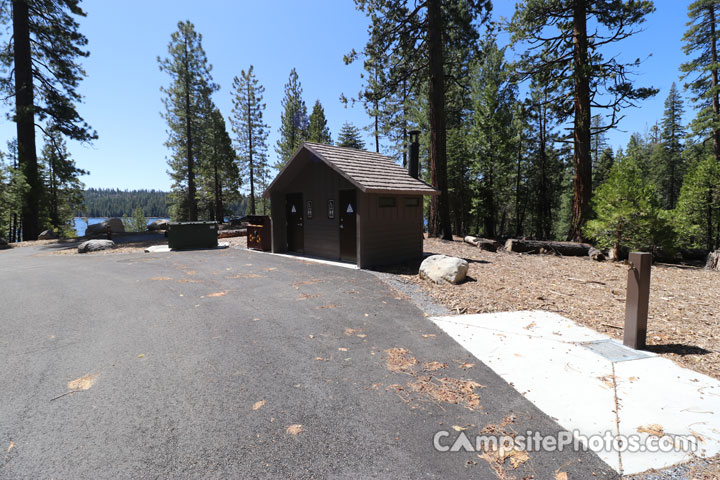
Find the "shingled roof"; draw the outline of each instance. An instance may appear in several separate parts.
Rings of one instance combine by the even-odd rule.
[[[305,142],[291,158],[285,167],[276,177],[267,189],[266,194],[272,190],[273,186],[305,148],[363,192],[368,193],[384,193],[424,195],[435,195],[441,193],[421,180],[411,177],[406,169],[398,165],[390,158],[382,154],[354,149],[308,142]]]

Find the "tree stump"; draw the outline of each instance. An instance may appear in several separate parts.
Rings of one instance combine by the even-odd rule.
[[[708,254],[705,269],[717,271],[720,271],[720,249],[715,251]]]

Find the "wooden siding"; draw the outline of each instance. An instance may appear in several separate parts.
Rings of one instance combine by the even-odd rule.
[[[362,238],[361,256],[362,260],[361,267],[397,263],[410,259],[422,257],[423,249],[423,204],[421,196],[393,196],[396,200],[396,207],[379,207],[379,198],[391,196],[382,194],[362,194],[359,210],[361,217],[360,237]],[[419,198],[418,206],[406,206],[404,201],[409,198]]]
[[[310,158],[301,170],[282,191],[274,190],[271,195],[273,222],[273,227],[283,232],[274,232],[273,239],[273,251],[281,252],[286,250],[286,240],[285,197],[287,193],[303,193],[304,243],[304,252],[308,255],[336,260],[340,258],[339,241],[338,198],[338,189],[354,189],[354,186],[319,160]],[[336,204],[335,219],[328,219],[328,199],[334,200]],[[307,201],[313,201],[313,218],[307,219]]]

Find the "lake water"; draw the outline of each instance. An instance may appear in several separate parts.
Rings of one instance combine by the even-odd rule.
[[[84,235],[88,225],[98,224],[108,219],[109,218],[97,217],[87,217],[87,224],[84,219],[80,217],[74,217],[74,227],[76,232],[79,237]],[[149,224],[156,220],[161,219],[169,220],[169,218],[155,217],[147,217],[147,224]]]

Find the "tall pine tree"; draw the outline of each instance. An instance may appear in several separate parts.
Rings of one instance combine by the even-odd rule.
[[[85,13],[80,7],[80,0],[11,0],[0,4],[0,23],[10,27],[12,33],[1,49],[0,59],[3,66],[3,75],[0,81],[0,86],[8,98],[14,99],[14,114],[12,118],[17,128],[17,148],[18,162],[28,186],[23,195],[22,223],[23,237],[27,239],[35,239],[40,232],[43,190],[36,148],[36,126],[47,119],[63,135],[78,141],[88,141],[98,138],[96,134],[77,112],[76,105],[83,99],[76,89],[85,73],[78,60],[89,55],[84,49],[88,40],[78,32],[77,17],[84,17]]]
[[[200,161],[198,165],[199,189],[200,204],[203,206],[208,218],[223,223],[226,213],[226,206],[238,199],[241,180],[236,161],[236,155],[232,145],[232,141],[227,131],[225,120],[219,110],[214,105],[204,125],[201,140]]]
[[[173,219],[194,221],[198,220],[197,181],[197,164],[200,156],[202,131],[205,127],[206,118],[212,110],[210,96],[218,87],[213,81],[210,73],[212,68],[208,62],[202,46],[202,35],[196,32],[193,24],[189,21],[180,21],[178,25],[178,30],[171,35],[171,40],[168,46],[168,57],[164,59],[158,58],[160,69],[171,77],[170,86],[161,88],[165,110],[164,116],[168,125],[168,139],[165,144],[172,150],[172,157],[168,159],[169,173],[173,181]]]
[[[524,77],[541,77],[554,93],[554,102],[564,107],[565,111],[573,113],[574,169],[574,193],[571,225],[568,238],[574,240],[583,240],[583,226],[591,213],[590,200],[592,195],[591,108],[609,109],[608,126],[613,128],[622,117],[621,110],[639,100],[655,94],[657,90],[650,88],[635,88],[630,80],[631,67],[639,65],[639,60],[629,64],[621,64],[615,56],[608,58],[603,57],[601,49],[632,36],[636,28],[654,8],[650,0],[623,2],[612,0],[522,0],[516,7],[516,11],[509,26],[514,44],[524,43],[528,45],[519,62],[519,68]]]
[[[428,0],[410,5],[403,0],[355,0],[357,7],[371,18],[370,37],[363,52],[365,57],[373,60],[366,67],[371,78],[382,80],[382,95],[372,88],[373,98],[389,98],[408,86],[405,82],[413,82],[410,91],[420,90],[418,83],[427,78],[427,97],[429,132],[429,170],[432,184],[440,190],[441,194],[431,199],[430,210],[429,233],[434,236],[441,235],[445,239],[452,239],[447,168],[447,132],[445,79],[447,71],[446,57],[448,48],[456,48],[460,45],[449,45],[445,42],[450,39],[460,44],[473,44],[478,38],[477,25],[486,19],[490,8],[489,0],[472,0],[461,2],[444,2],[440,0]],[[345,58],[349,63],[359,56],[355,51]],[[384,73],[374,75],[379,68]]]
[[[83,206],[83,185],[79,180],[79,176],[88,174],[88,172],[77,168],[68,151],[64,140],[59,131],[50,126],[44,140],[44,145],[41,158],[45,188],[43,216],[49,219],[48,225],[57,233],[62,236],[71,236],[74,232],[73,217],[75,212]]]
[[[488,35],[483,39],[481,60],[473,73],[471,86],[473,107],[470,150],[472,159],[471,170],[476,178],[476,198],[474,206],[478,230],[482,228],[485,236],[494,238],[505,232],[512,204],[510,196],[515,155],[513,141],[513,110],[516,98],[516,87],[509,82],[507,65],[505,61],[505,50],[498,47],[494,36]]]
[[[235,77],[233,81],[233,89],[235,93],[233,99],[233,114],[231,118],[231,122],[235,136],[235,145],[239,153],[243,176],[247,176],[249,187],[249,214],[256,215],[256,187],[259,179],[268,177],[267,148],[268,125],[263,122],[263,114],[266,105],[263,101],[264,88],[254,75],[254,69],[252,64],[247,71],[242,70],[240,77]]]
[[[298,147],[307,139],[309,122],[306,105],[302,97],[302,87],[299,81],[295,68],[293,68],[290,73],[288,82],[285,86],[285,95],[282,101],[281,125],[279,131],[280,137],[277,142],[275,150],[278,156],[277,162],[273,167],[280,170],[287,162]]]
[[[683,101],[674,82],[665,101],[664,115],[661,124],[660,139],[661,153],[655,158],[660,161],[653,165],[652,173],[662,200],[662,207],[669,210],[675,208],[685,172],[683,157],[683,147],[682,140],[685,135],[685,130],[682,124],[682,116],[684,112]]]
[[[327,125],[327,121],[323,107],[319,100],[316,100],[309,118],[308,136],[307,140],[311,142],[326,144],[330,145],[333,143],[331,134],[328,126]]]
[[[716,160],[720,165],[720,94],[718,52],[718,13],[720,13],[720,3],[715,0],[696,0],[688,6],[689,21],[687,25],[688,29],[683,37],[683,50],[686,55],[696,55],[691,60],[681,65],[683,79],[690,80],[684,86],[694,94],[693,100],[699,109],[694,128],[703,138],[713,138],[713,149]]]

